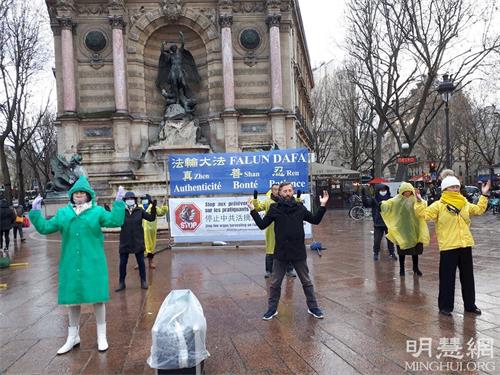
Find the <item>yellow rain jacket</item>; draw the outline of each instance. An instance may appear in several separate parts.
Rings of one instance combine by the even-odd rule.
[[[265,232],[266,254],[270,255],[274,254],[275,245],[275,241],[274,222],[266,228]],[[271,205],[277,202],[270,198],[270,193],[268,193],[269,198],[262,202],[255,198],[252,202],[257,212],[263,211],[267,214]]]
[[[148,254],[154,254],[156,245],[157,237],[157,218],[165,215],[168,211],[168,207],[165,205],[161,206],[157,206],[156,211],[157,212],[156,217],[157,217],[154,221],[150,222],[146,220],[143,220],[144,239],[145,245],[145,257]],[[150,213],[152,205],[150,203],[145,211]],[[144,208],[141,204],[140,207]]]
[[[439,200],[428,206],[426,201],[416,202],[415,207],[415,211],[418,216],[427,220],[434,220],[436,224],[436,231],[438,242],[439,251],[444,251],[454,249],[474,246],[474,241],[470,229],[470,217],[474,215],[480,215],[484,213],[487,207],[488,200],[485,196],[481,196],[476,206],[466,201],[463,207],[458,214],[448,211],[447,204]]]
[[[410,191],[414,193],[414,187],[409,183],[403,181],[398,190],[398,195],[381,203],[381,215],[388,229],[387,238],[392,242],[397,245],[403,250],[414,248],[418,242],[428,246],[430,238],[428,228],[424,219],[418,217],[415,213],[414,206],[416,201],[415,194],[407,198],[403,196],[404,192]]]

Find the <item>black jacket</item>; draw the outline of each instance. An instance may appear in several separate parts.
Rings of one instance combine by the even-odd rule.
[[[275,204],[271,204],[269,211],[262,219],[256,210],[252,210],[250,213],[256,224],[260,229],[264,229],[274,222],[274,226],[276,242],[274,256],[276,259],[284,261],[297,260],[305,260],[307,256],[304,240],[305,236],[303,222],[306,221],[312,224],[319,224],[321,221],[326,211],[325,207],[320,207],[315,215],[306,209],[302,203],[297,203],[294,199],[290,201],[285,201],[281,199]]]
[[[0,231],[6,231],[12,229],[13,225],[15,221],[16,215],[13,209],[9,207],[8,203],[4,200],[0,200]]]
[[[391,198],[389,186],[383,184],[379,184],[375,186],[375,193],[374,197],[369,197],[363,194],[363,203],[365,207],[371,207],[372,211],[372,216],[374,224],[374,227],[386,227],[385,223],[382,218],[380,212],[380,205],[382,201],[387,200]],[[387,190],[387,193],[384,197],[379,194],[380,190]]]
[[[144,236],[144,232],[142,224],[142,220],[153,221],[156,219],[156,207],[151,208],[151,213],[147,213],[142,207],[135,207],[131,213],[126,207],[125,212],[125,218],[123,226],[121,228],[119,250],[120,254],[131,253],[139,253],[145,251]]]

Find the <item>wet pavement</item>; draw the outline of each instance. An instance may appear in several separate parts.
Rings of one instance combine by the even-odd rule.
[[[311,251],[308,261],[320,305],[326,315],[322,321],[308,315],[300,280],[290,279],[284,281],[278,317],[268,322],[260,319],[266,309],[268,281],[264,278],[264,245],[253,245],[236,248],[204,247],[163,251],[156,256],[157,270],[148,271],[149,290],[141,290],[133,256],[129,259],[126,292],[114,293],[118,277],[117,235],[107,235],[106,249],[109,265],[111,300],[106,306],[110,349],[104,353],[97,352],[95,319],[91,305],[82,308],[81,329],[81,346],[65,355],[57,356],[56,351],[65,341],[67,330],[66,307],[57,305],[57,268],[60,244],[57,236],[42,237],[29,228],[26,242],[15,246],[13,262],[28,262],[28,266],[0,270],[0,283],[8,283],[7,289],[0,289],[0,373],[11,374],[61,373],[108,374],[154,374],[146,362],[151,347],[151,329],[162,302],[171,289],[191,289],[201,302],[207,319],[207,348],[211,355],[206,361],[206,374],[399,374],[407,371],[415,373],[437,373],[439,363],[455,373],[500,373],[500,216],[488,214],[473,221],[473,233],[475,237],[474,260],[477,305],[484,313],[480,316],[464,314],[459,282],[456,291],[455,310],[452,317],[439,316],[437,306],[439,257],[434,230],[431,224],[432,243],[420,258],[421,278],[411,272],[411,259],[407,259],[406,277],[399,277],[399,263],[389,260],[386,249],[378,262],[372,260],[372,221],[352,222],[345,211],[329,211],[320,226],[314,228],[314,236],[327,248],[321,258]],[[449,357],[442,347],[460,341],[462,359]],[[482,343],[482,357],[478,359],[467,343]],[[157,247],[162,248],[167,242],[163,238]],[[415,346],[422,352],[418,357]]]

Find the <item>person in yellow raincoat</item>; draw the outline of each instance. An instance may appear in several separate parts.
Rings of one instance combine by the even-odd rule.
[[[426,220],[433,220],[436,224],[436,232],[440,253],[439,276],[439,288],[438,305],[440,313],[446,316],[450,316],[454,308],[454,302],[456,271],[458,266],[460,274],[460,280],[465,311],[479,315],[482,311],[475,305],[475,289],[473,271],[472,248],[474,241],[470,229],[471,216],[483,214],[487,207],[488,200],[487,196],[491,186],[491,180],[482,187],[482,195],[476,205],[468,202],[466,198],[460,193],[460,181],[454,176],[448,176],[444,177],[441,183],[441,199],[428,206],[418,192],[416,198],[415,211],[418,216]]]
[[[157,218],[166,215],[168,211],[168,208],[166,204],[156,207],[156,220],[150,222],[143,219],[143,223],[145,246],[145,251],[144,255],[148,260],[148,265],[150,269],[156,268],[153,259],[155,254],[155,250],[157,238]],[[141,206],[146,212],[150,213],[153,200],[149,194],[145,194],[145,195],[141,197]]]
[[[381,202],[381,215],[388,229],[387,238],[396,245],[399,257],[400,267],[400,276],[405,276],[405,255],[411,255],[413,262],[413,270],[416,275],[423,276],[418,266],[418,257],[423,251],[423,246],[429,244],[429,233],[427,225],[425,221],[417,216],[415,212],[414,207],[416,200],[414,187],[410,183],[402,182],[398,190],[398,194],[393,198]]]
[[[269,278],[272,273],[273,262],[274,258],[275,241],[274,222],[268,227],[266,228],[265,235],[266,250],[265,265],[265,278]],[[279,199],[279,184],[273,184],[270,191],[267,194],[268,198],[264,201],[259,201],[257,198],[257,191],[254,191],[254,198],[252,202],[257,212],[263,211],[266,213],[268,212],[271,205],[276,203]],[[297,277],[293,269],[293,265],[290,263],[287,268],[286,273],[287,277]]]

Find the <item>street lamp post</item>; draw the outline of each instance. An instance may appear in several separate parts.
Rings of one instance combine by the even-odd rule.
[[[450,169],[452,168],[451,147],[450,137],[449,122],[449,106],[448,104],[453,92],[455,87],[448,74],[444,74],[442,82],[438,85],[438,91],[442,96],[442,98],[445,103],[445,126],[446,148],[446,167]]]
[[[408,152],[410,145],[407,143],[403,143],[401,146],[402,151],[402,155],[403,157],[407,157],[408,156]],[[403,164],[404,168],[403,181],[406,181],[408,177],[408,166],[407,164]]]

